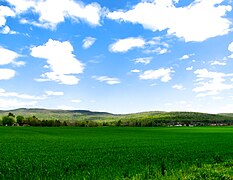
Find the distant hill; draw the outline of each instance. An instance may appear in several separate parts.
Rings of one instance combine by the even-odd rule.
[[[29,117],[34,116],[41,120],[48,120],[73,121],[102,121],[106,122],[119,121],[126,123],[139,121],[146,122],[179,122],[217,122],[215,121],[222,122],[233,122],[233,114],[211,114],[195,112],[173,112],[153,111],[136,113],[128,114],[113,114],[106,112],[96,112],[85,110],[66,110],[44,109],[33,109],[22,108],[18,109],[4,111],[0,111],[0,117],[5,116],[10,112],[16,115],[21,115],[25,117]]]
[[[220,113],[222,114],[218,114],[221,115],[233,117],[233,113]]]
[[[98,119],[102,117],[110,117],[115,115],[105,112],[95,112],[87,110],[64,110],[48,109],[30,108],[32,109],[23,108],[19,108],[21,109],[7,110],[5,111],[1,110],[0,113],[0,117],[3,116],[5,116],[10,112],[16,115],[21,115],[25,117],[35,116],[40,119],[43,120],[60,120],[62,121],[67,120],[71,121],[78,120],[84,120],[90,118],[91,120]]]

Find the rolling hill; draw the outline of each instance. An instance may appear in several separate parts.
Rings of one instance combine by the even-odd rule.
[[[56,120],[73,122],[78,121],[85,121],[108,122],[118,122],[122,125],[140,125],[144,126],[146,124],[150,124],[150,126],[162,125],[163,123],[168,124],[177,124],[184,123],[182,124],[203,123],[213,124],[215,123],[222,124],[220,123],[227,124],[233,124],[233,114],[211,114],[195,112],[173,112],[153,111],[136,113],[128,114],[113,114],[106,112],[96,112],[85,110],[65,110],[43,109],[31,109],[21,108],[19,109],[4,111],[0,111],[0,117],[5,116],[10,112],[17,116],[20,115],[26,117],[30,117],[34,116],[41,120]]]

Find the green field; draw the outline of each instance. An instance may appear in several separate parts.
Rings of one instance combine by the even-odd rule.
[[[0,179],[104,179],[233,179],[233,127],[172,127],[168,128],[120,127],[105,127],[89,128],[67,127],[50,128],[44,127],[0,127]]]

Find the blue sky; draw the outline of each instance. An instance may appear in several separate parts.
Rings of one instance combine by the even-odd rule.
[[[127,1],[123,0],[116,1],[98,0],[77,1],[73,0],[0,0],[0,109],[13,109],[22,107],[31,108],[72,109],[85,109],[97,111],[106,111],[114,113],[127,113],[156,110],[169,111],[194,111],[214,113],[227,112],[233,112],[233,2],[229,0],[136,0]]]

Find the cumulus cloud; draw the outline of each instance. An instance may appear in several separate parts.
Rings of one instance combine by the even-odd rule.
[[[0,65],[4,65],[12,63],[19,57],[19,56],[20,55],[15,52],[4,48],[0,46]]]
[[[193,70],[193,66],[189,66],[191,67],[187,67],[186,70],[189,71]]]
[[[92,76],[92,78],[98,81],[108,83],[106,84],[112,85],[121,83],[119,79],[117,78],[110,77],[106,76]]]
[[[81,46],[85,49],[88,49],[89,48],[95,43],[96,39],[97,38],[90,37],[86,37],[83,41],[83,45]]]
[[[132,60],[137,64],[138,63],[146,64],[149,64],[153,58],[154,57],[143,57],[139,58],[136,58]]]
[[[31,48],[31,55],[34,57],[39,58],[46,59],[47,63],[46,67],[50,69],[51,71],[52,72],[47,72],[41,75],[41,78],[35,80],[42,82],[45,81],[54,81],[60,83],[58,84],[62,84],[71,85],[78,84],[79,80],[74,74],[78,74],[83,73],[84,67],[84,65],[77,59],[76,59],[74,54],[73,53],[73,46],[67,41],[62,42],[50,39],[49,39],[47,43],[43,45]]]
[[[7,0],[7,2],[11,4],[14,8],[14,10],[16,14],[20,14],[32,12],[38,15],[40,17],[34,21],[30,21],[26,19],[24,19],[20,22],[25,23],[29,23],[33,25],[46,28],[55,29],[57,25],[58,24],[65,21],[65,19],[72,19],[72,21],[77,22],[82,21],[94,26],[100,25],[100,19],[102,12],[100,5],[96,3],[93,3],[85,5],[85,4],[79,1],[79,2],[72,0],[58,0],[60,1],[52,0],[36,0],[38,1],[30,0]]]
[[[200,97],[216,95],[225,90],[228,90],[233,89],[233,84],[231,83],[226,83],[226,81],[230,81],[229,78],[233,77],[233,73],[229,74],[224,73],[220,72],[211,72],[206,69],[199,69],[193,72],[196,75],[197,79],[196,87],[192,90],[197,93],[198,93],[197,96]]]
[[[167,82],[171,80],[172,78],[171,79],[171,74],[174,72],[172,68],[159,68],[161,69],[153,70],[148,70],[142,73],[139,77],[140,79],[145,80],[150,80],[159,79],[163,82]]]
[[[6,65],[11,64],[18,67],[25,64],[25,62],[21,61],[16,61],[16,60],[20,55],[15,52],[4,48],[0,46],[0,65]],[[16,75],[16,71],[12,69],[0,68],[0,80],[8,80],[12,78]]]
[[[127,11],[119,10],[113,12],[109,12],[106,16],[110,19],[126,22],[130,22],[134,24],[140,24],[146,29],[154,31],[161,31],[166,30],[169,35],[174,35],[179,38],[183,38],[186,42],[193,41],[198,41],[200,42],[212,37],[224,35],[230,32],[231,21],[226,18],[226,13],[232,10],[232,7],[229,5],[224,5],[220,4],[225,0],[195,0],[190,4],[186,6],[182,7],[176,7],[172,0],[147,0],[139,3]]]
[[[128,37],[130,38],[120,39],[118,40],[114,43],[109,46],[109,50],[112,52],[117,53],[119,52],[124,53],[134,48],[143,48],[146,43],[144,39],[139,37]]]
[[[8,80],[12,78],[16,75],[16,72],[14,70],[10,69],[8,69],[0,68],[0,80]]]
[[[191,58],[189,57],[196,55],[194,53],[192,54],[188,54],[184,55],[180,58],[178,59],[182,60],[185,60]]]
[[[182,86],[184,85],[176,84],[171,87],[174,89],[180,90],[184,90],[186,89]]]
[[[164,54],[169,52],[168,47],[169,49],[169,45],[165,42],[162,42],[161,38],[159,37],[155,37],[147,41],[144,39],[140,37],[127,37],[129,38],[119,39],[114,43],[109,46],[109,50],[110,52],[119,53],[119,52],[122,53],[128,52],[130,50],[136,48],[140,48],[144,50],[142,52],[146,54],[160,54],[158,55]]]
[[[1,27],[5,26],[6,22],[6,18],[9,17],[14,17],[16,15],[15,12],[8,7],[4,6],[0,6],[0,27]]]

